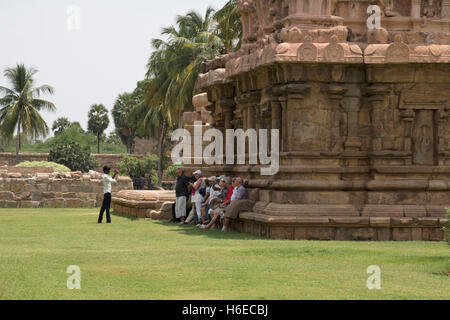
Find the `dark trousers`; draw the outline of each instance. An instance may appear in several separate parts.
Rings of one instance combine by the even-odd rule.
[[[100,212],[98,220],[99,223],[101,223],[103,219],[103,215],[106,210],[106,213],[107,223],[111,223],[110,211],[111,199],[111,193],[105,193],[104,196],[103,203]]]

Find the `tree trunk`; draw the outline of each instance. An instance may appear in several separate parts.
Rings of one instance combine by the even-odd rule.
[[[128,154],[132,154],[132,139],[131,137],[133,136],[129,136],[127,139],[127,152]]]
[[[16,165],[19,164],[19,160],[20,142],[20,133],[21,135],[20,128],[20,116],[17,127],[17,131],[16,144]]]
[[[184,128],[183,127],[183,110],[184,112],[183,108],[180,107],[179,111],[178,109],[178,129]]]
[[[158,182],[158,186],[162,186],[162,180],[163,176],[162,163],[163,149],[165,130],[166,132],[166,122],[164,121],[162,126],[159,138],[158,149],[158,166],[157,170]]]
[[[97,153],[100,154],[100,134],[97,135],[98,140],[97,149]]]

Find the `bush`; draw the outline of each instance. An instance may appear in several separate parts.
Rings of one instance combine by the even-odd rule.
[[[145,157],[141,159],[134,157],[124,156],[118,164],[119,169],[121,174],[127,175],[131,178],[151,177],[152,179],[156,174],[157,163],[158,161],[156,156]]]
[[[18,167],[52,167],[56,170],[54,171],[59,173],[66,172],[71,172],[70,168],[67,167],[61,164],[55,163],[56,162],[36,161],[25,161],[15,166]]]
[[[178,164],[173,164],[167,168],[164,175],[165,178],[177,178],[177,168],[182,165]]]
[[[73,171],[78,171],[87,172],[92,169],[98,166],[97,161],[90,154],[90,148],[87,146],[83,147],[77,142],[68,138],[56,140],[52,145],[50,149],[48,160],[60,164],[65,165]]]

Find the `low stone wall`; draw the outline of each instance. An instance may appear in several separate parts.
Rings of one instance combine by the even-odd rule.
[[[2,166],[4,167],[0,167],[0,172],[7,173],[16,173],[27,174],[48,173],[54,173],[55,171],[54,167],[26,167],[6,166]]]
[[[103,185],[101,179],[101,174],[93,171],[86,174],[80,172],[62,173],[30,173],[8,172],[4,170],[0,172],[0,208],[28,208],[49,207],[68,208],[95,207],[100,205],[103,198]],[[118,177],[118,184],[113,184],[113,193],[133,188],[131,179],[124,177]]]

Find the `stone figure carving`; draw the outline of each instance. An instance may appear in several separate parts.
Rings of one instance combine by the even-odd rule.
[[[419,128],[418,147],[420,152],[424,153],[424,154],[429,152],[432,148],[433,147],[432,142],[433,138],[432,137],[432,129],[427,125],[423,125]]]
[[[416,123],[415,140],[414,163],[418,165],[433,165],[434,163],[435,140],[434,139],[434,112],[430,110],[418,110],[416,113]]]
[[[378,0],[376,1],[382,10],[382,11],[386,17],[395,17],[402,16],[400,13],[395,11],[394,8],[394,0]]]
[[[427,23],[428,19],[437,18],[439,17],[441,10],[441,1],[435,0],[422,0],[421,5],[421,13],[423,24],[424,25],[428,24]]]

